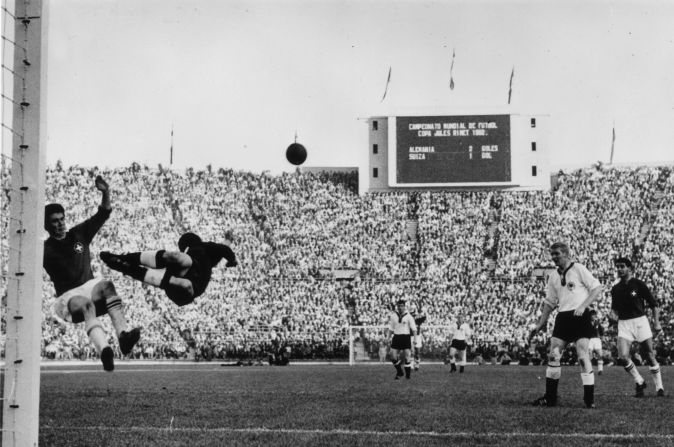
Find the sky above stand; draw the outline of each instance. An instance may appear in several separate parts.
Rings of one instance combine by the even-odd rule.
[[[430,111],[503,110],[507,103],[510,74],[514,66],[511,112],[550,114],[549,154],[552,167],[608,162],[615,125],[615,163],[657,163],[674,159],[674,1],[491,1],[361,0],[357,1],[127,0],[52,0],[49,7],[46,102],[48,129],[47,161],[88,166],[124,166],[134,162],[168,165],[171,143],[174,150],[174,168],[207,166],[274,172],[294,169],[284,158],[285,148],[296,139],[309,150],[308,166],[367,166],[367,126],[363,118],[375,115]],[[381,101],[390,67],[392,73],[385,100]],[[450,71],[456,88],[449,89]]]

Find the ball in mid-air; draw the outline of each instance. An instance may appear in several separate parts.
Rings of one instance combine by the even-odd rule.
[[[307,157],[307,153],[306,148],[302,145],[295,142],[288,146],[286,153],[286,157],[289,162],[294,165],[300,165],[304,163]]]

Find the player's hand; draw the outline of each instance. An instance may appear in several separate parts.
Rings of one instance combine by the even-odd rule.
[[[95,180],[95,185],[98,190],[102,192],[106,192],[109,190],[109,186],[107,182],[101,177],[103,176],[98,175]]]
[[[585,306],[581,306],[574,310],[574,316],[575,316],[579,317],[583,315],[586,309],[586,307]]]

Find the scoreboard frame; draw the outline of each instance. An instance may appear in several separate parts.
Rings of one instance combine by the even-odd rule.
[[[393,111],[364,118],[368,126],[368,152],[369,169],[361,170],[359,192],[381,192],[411,189],[423,190],[454,189],[502,189],[549,190],[551,185],[550,168],[548,157],[551,152],[549,139],[550,123],[550,115],[543,113],[515,113],[510,107],[497,106],[488,108],[466,107],[449,111],[434,107],[411,111]],[[504,176],[479,178],[473,181],[455,178],[449,179],[455,181],[438,181],[438,178],[429,176],[424,182],[415,178],[398,178],[399,164],[397,159],[398,149],[401,144],[396,128],[398,119],[414,118],[424,123],[432,123],[440,126],[440,130],[451,130],[451,124],[447,129],[443,129],[443,123],[459,122],[460,117],[472,117],[472,128],[477,128],[477,122],[484,121],[486,128],[494,115],[509,121],[510,179]],[[488,137],[484,142],[489,152],[489,147],[498,143],[488,143]],[[481,144],[475,155],[482,156]],[[433,162],[446,159],[430,157]],[[464,129],[470,129],[468,122],[464,120],[465,124]],[[420,144],[419,150],[427,150]],[[467,136],[464,132],[456,136]],[[426,138],[430,142],[435,138]],[[431,154],[425,154],[428,160]]]

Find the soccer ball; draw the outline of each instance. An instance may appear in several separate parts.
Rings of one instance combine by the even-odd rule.
[[[286,153],[286,157],[289,162],[294,165],[298,166],[305,162],[307,156],[307,152],[304,146],[300,144],[295,142],[288,146]]]

